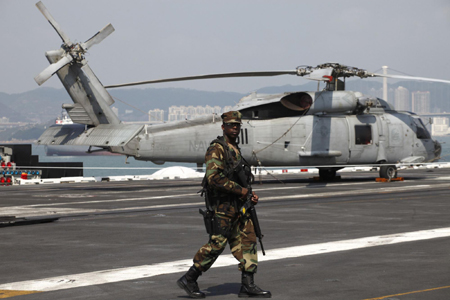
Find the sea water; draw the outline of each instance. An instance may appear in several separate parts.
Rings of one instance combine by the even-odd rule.
[[[192,163],[176,163],[168,162],[162,165],[157,165],[148,161],[138,161],[131,157],[129,157],[126,164],[126,157],[121,155],[91,156],[46,156],[44,147],[33,145],[33,155],[39,155],[39,162],[82,162],[84,167],[84,176],[111,176],[134,175],[149,175],[161,169],[173,166],[182,166],[196,169],[196,164]],[[440,162],[450,162],[450,136],[437,136],[432,138],[439,141],[442,146],[442,150]]]
[[[39,155],[39,162],[82,162],[84,169],[83,173],[85,177],[96,176],[113,176],[136,175],[149,175],[161,169],[174,166],[181,166],[196,169],[197,167],[195,163],[177,163],[167,162],[161,166],[148,161],[142,161],[136,160],[132,157],[129,157],[126,161],[126,156],[122,155],[109,155],[101,156],[103,155],[89,156],[90,155],[82,156],[46,156],[44,146],[40,146],[32,145],[32,155]]]

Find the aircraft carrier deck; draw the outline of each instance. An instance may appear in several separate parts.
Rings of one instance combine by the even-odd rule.
[[[267,176],[256,181],[254,188],[261,200],[257,207],[266,255],[259,254],[260,261],[255,280],[260,287],[271,291],[274,299],[318,299],[322,300],[375,299],[450,299],[450,174],[448,169],[399,171],[405,181],[376,183],[377,172],[343,173],[341,180],[325,183],[313,180],[311,174],[277,175],[277,179]],[[0,187],[1,197],[0,249],[2,265],[0,276],[0,298],[33,299],[187,299],[185,292],[177,287],[176,282],[192,263],[193,254],[208,240],[198,209],[204,205],[198,194],[200,179],[78,183],[43,185],[9,186]],[[236,299],[240,285],[240,275],[235,261],[227,248],[212,269],[199,278],[199,286],[207,295],[207,299]]]

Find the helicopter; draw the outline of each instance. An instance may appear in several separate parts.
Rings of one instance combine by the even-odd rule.
[[[196,163],[199,168],[204,162],[204,156],[210,142],[220,133],[221,117],[215,114],[182,121],[151,125],[123,124],[110,107],[115,102],[106,89],[144,84],[218,78],[293,75],[318,82],[318,91],[302,91],[277,94],[251,94],[242,98],[232,110],[239,110],[243,116],[243,123],[238,141],[242,154],[252,166],[289,166],[318,168],[320,178],[332,181],[338,170],[348,166],[370,165],[379,166],[380,178],[392,178],[397,176],[397,164],[416,164],[439,160],[441,145],[433,139],[419,116],[411,112],[397,111],[387,101],[357,92],[345,90],[345,80],[350,77],[369,78],[379,77],[421,80],[450,83],[446,80],[372,73],[365,70],[336,63],[327,63],[316,66],[301,66],[291,70],[225,73],[171,78],[104,86],[95,75],[85,58],[87,50],[99,43],[115,30],[110,23],[84,43],[73,43],[40,1],[36,5],[64,42],[60,49],[49,51],[45,53],[50,65],[34,78],[39,86],[56,74],[74,102],[62,106],[75,124],[49,127],[37,141],[37,145],[87,145],[141,160],[161,164],[168,162],[181,162]],[[319,83],[325,83],[325,88],[320,90]]]

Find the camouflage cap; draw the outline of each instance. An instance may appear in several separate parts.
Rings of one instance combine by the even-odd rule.
[[[238,111],[230,111],[222,114],[221,117],[223,121],[223,123],[238,123],[242,124],[241,117],[242,119],[242,114]]]

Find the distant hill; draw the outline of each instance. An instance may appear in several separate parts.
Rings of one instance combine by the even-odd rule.
[[[217,105],[222,107],[236,104],[244,95],[239,93],[227,92],[213,92],[176,88],[171,88],[155,89],[149,88],[147,89],[121,89],[111,90],[110,93],[115,100],[113,106],[119,108],[119,116],[126,121],[139,121],[148,120],[148,110],[158,108],[167,111],[170,106],[174,105],[213,106]],[[8,117],[11,122],[32,122],[45,123],[61,115],[62,108],[62,104],[67,103],[72,103],[72,100],[64,89],[45,88],[45,87],[23,93],[13,94],[0,93],[0,117]],[[125,110],[132,110],[132,113],[125,115]]]
[[[161,109],[165,111],[167,116],[167,112],[169,107],[174,105],[179,106],[183,105],[188,106],[206,106],[206,105],[223,107],[237,104],[244,94],[229,92],[212,92],[178,88],[148,88],[146,89],[118,89],[109,91],[115,102],[113,106],[119,108],[119,115],[124,121],[141,120],[148,120],[148,111],[152,109]],[[123,115],[126,110],[133,110],[133,113],[129,115]],[[138,111],[137,108],[145,112]]]
[[[11,122],[17,122],[22,121],[27,122],[31,122],[31,120],[26,116],[20,113],[15,110],[10,108],[9,106],[4,103],[0,101],[0,118],[3,117],[7,117],[10,121]]]
[[[148,111],[152,109],[161,109],[167,112],[169,107],[173,105],[214,106],[234,106],[245,94],[230,92],[212,92],[178,88],[148,88],[144,89],[132,88],[130,89],[111,89],[110,93],[115,100],[114,106],[119,109],[119,117],[125,121],[141,121],[148,120]],[[58,89],[41,87],[24,93],[14,94],[8,94],[0,92],[0,117],[8,117],[13,123],[18,121],[45,123],[50,121],[61,115],[61,107],[63,103],[73,103],[64,88]],[[450,85],[446,84],[414,81],[392,83],[388,87],[394,89],[401,85],[411,91],[431,91],[432,110],[450,111]],[[347,90],[359,91],[365,94],[377,96],[374,92],[379,93],[382,86],[380,81],[368,80],[350,80],[346,82]],[[309,81],[302,85],[290,85],[266,87],[261,88],[256,92],[268,94],[299,91],[317,91],[317,83]],[[125,114],[126,109],[132,112]]]
[[[46,122],[51,119],[54,119],[61,114],[61,107],[62,103],[71,103],[71,100],[65,89],[44,88],[44,87],[22,93],[16,94],[10,94],[0,93],[0,103],[7,105],[11,110],[19,113],[11,115],[6,111],[0,111],[0,117],[9,117],[11,122],[36,122],[41,123]]]
[[[45,130],[50,124],[29,124],[29,125],[5,129],[0,131],[0,142],[6,142],[14,140],[19,141],[28,141],[37,140],[42,134]]]

